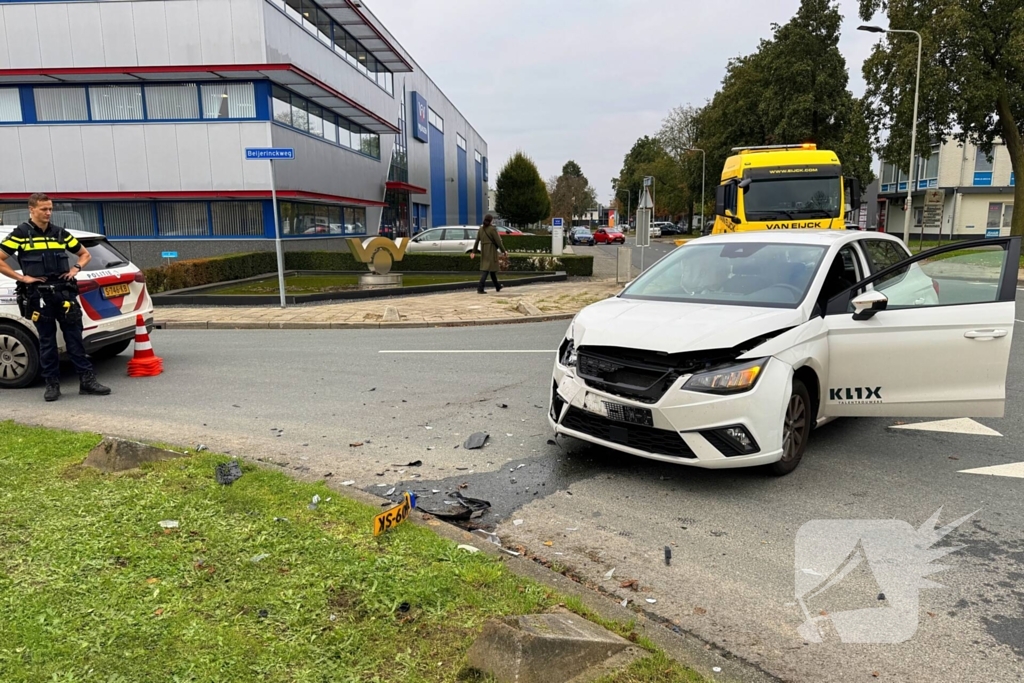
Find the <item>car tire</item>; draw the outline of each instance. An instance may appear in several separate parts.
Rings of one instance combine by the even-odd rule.
[[[37,341],[32,335],[16,325],[0,323],[0,388],[8,389],[28,387],[37,378],[40,368],[40,355]]]
[[[117,342],[101,347],[89,354],[92,359],[97,360],[105,360],[113,358],[126,350],[133,343],[134,339],[129,339]]]
[[[804,454],[811,429],[812,422],[810,397],[807,388],[801,380],[794,378],[792,384],[792,389],[783,418],[783,454],[780,460],[767,466],[769,473],[775,476],[784,476],[794,471],[799,464]]]

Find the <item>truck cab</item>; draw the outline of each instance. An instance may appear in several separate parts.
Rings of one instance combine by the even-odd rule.
[[[839,157],[832,151],[818,150],[816,144],[806,143],[797,145],[761,146],[733,148],[734,154],[727,159],[716,191],[715,218],[712,234],[720,234],[741,231],[791,229],[845,229],[845,217],[860,207],[860,187],[856,178],[843,178]]]

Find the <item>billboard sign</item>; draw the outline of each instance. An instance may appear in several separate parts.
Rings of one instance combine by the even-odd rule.
[[[427,101],[415,90],[412,94],[412,107],[415,118],[415,124],[413,127],[413,137],[422,142],[428,142],[429,129],[428,128],[428,106]]]

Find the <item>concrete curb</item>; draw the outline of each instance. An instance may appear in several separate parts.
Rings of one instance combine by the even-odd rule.
[[[468,320],[384,322],[336,322],[280,321],[154,321],[154,328],[166,330],[187,330],[208,329],[212,330],[267,329],[294,330],[327,329],[403,329],[426,328],[463,327],[518,324],[572,319],[577,314],[573,312],[525,316],[514,318],[488,318]]]

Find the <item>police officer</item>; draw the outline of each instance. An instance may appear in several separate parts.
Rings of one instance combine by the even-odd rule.
[[[59,322],[68,353],[80,377],[80,394],[107,395],[111,390],[97,382],[93,367],[86,355],[83,340],[82,312],[77,299],[78,291],[75,277],[89,262],[91,257],[87,249],[65,229],[50,224],[54,205],[46,194],[35,193],[28,200],[30,220],[20,225],[0,243],[0,273],[18,281],[18,299],[23,315],[34,322],[39,335],[42,372],[46,385],[44,397],[46,401],[55,401],[60,397],[58,349],[56,335]],[[18,274],[5,260],[15,255],[20,263],[23,274]],[[78,255],[78,262],[69,268],[67,252]]]

